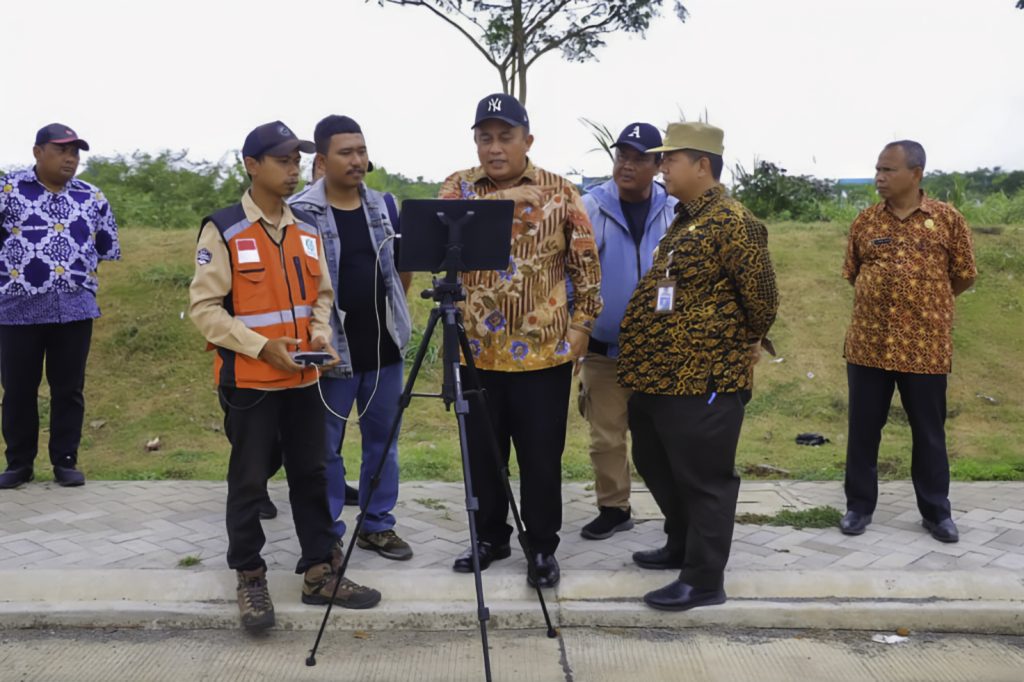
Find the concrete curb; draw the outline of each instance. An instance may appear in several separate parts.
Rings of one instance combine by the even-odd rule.
[[[558,588],[544,593],[554,624],[565,627],[613,627],[680,628],[705,627],[885,630],[906,627],[914,630],[1024,635],[1024,575],[998,570],[894,573],[879,570],[823,571],[731,571],[725,584],[731,600],[725,605],[678,614],[650,610],[639,597],[671,580],[675,572],[630,570],[616,571],[566,570]],[[225,570],[118,570],[0,571],[0,628],[38,628],[53,627],[237,629],[234,574]],[[379,607],[365,611],[334,609],[330,629],[409,630],[476,629],[478,625],[472,577],[441,569],[351,571],[353,580],[381,588],[385,596]],[[543,628],[543,619],[534,592],[527,587],[521,571],[494,566],[484,574],[484,590],[494,629]],[[300,604],[300,576],[284,571],[271,571],[269,578],[280,629],[315,630],[320,624],[324,609]]]
[[[917,600],[921,599],[1024,602],[1024,573],[988,569],[975,571],[915,571],[893,572],[880,570],[730,571],[726,573],[726,589],[731,599]],[[147,569],[88,569],[74,570],[40,569],[0,571],[0,602],[148,602],[158,595],[163,602],[192,602],[235,601],[235,575],[227,570]],[[475,600],[472,576],[443,569],[395,569],[374,571],[352,570],[346,574],[357,582],[381,589],[386,601],[451,602]],[[633,568],[619,571],[597,570],[564,570],[559,586],[549,593],[552,599],[567,601],[636,600],[648,591],[661,587],[675,578],[675,571],[644,571]],[[535,601],[535,592],[526,585],[524,572],[513,568],[493,566],[483,574],[485,598],[497,601]],[[300,591],[301,577],[286,571],[269,571],[269,583],[273,597]]]
[[[548,602],[552,621],[557,627],[680,628],[778,628],[892,631],[901,626],[914,631],[1024,635],[1024,604],[1017,602],[967,601],[849,601],[827,600],[789,601],[736,599],[724,605],[681,613],[665,613],[646,608],[640,601]],[[234,603],[98,602],[0,602],[0,629],[55,628],[238,629],[237,608]],[[386,603],[368,611],[333,610],[328,630],[473,630],[479,627],[474,603],[407,602],[402,604]],[[488,602],[491,629],[544,629],[543,619],[537,602]],[[314,631],[319,627],[324,609],[278,599],[275,604],[278,629]]]

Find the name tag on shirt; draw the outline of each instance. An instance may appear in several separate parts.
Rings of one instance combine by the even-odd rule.
[[[302,242],[303,248],[306,255],[312,258],[318,258],[319,254],[318,253],[316,238],[309,236],[301,236],[300,238]]]
[[[255,239],[236,239],[237,260],[239,264],[254,263],[258,263],[261,261],[256,241]]]
[[[667,314],[674,311],[675,283],[669,279],[659,280],[657,284],[655,307],[655,312],[661,314]]]

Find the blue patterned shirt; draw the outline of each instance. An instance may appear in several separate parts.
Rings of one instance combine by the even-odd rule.
[[[96,187],[77,178],[70,180],[60,193],[52,193],[38,179],[34,169],[13,172],[0,179],[0,325],[61,323],[97,318],[100,314],[95,296],[98,285],[97,270],[99,260],[116,260],[121,257],[116,222],[107,200]]]

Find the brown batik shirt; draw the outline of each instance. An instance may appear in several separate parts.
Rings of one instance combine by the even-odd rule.
[[[466,332],[478,369],[513,372],[546,369],[570,362],[572,358],[566,337],[569,327],[589,334],[602,307],[600,292],[600,262],[589,219],[577,188],[569,180],[528,163],[528,168],[514,186],[533,185],[542,189],[545,205],[539,210],[521,201],[515,206],[510,261],[505,270],[463,272],[462,278],[467,297],[462,307]],[[453,174],[444,182],[439,195],[441,199],[484,199],[500,191],[480,166]],[[566,281],[567,275],[573,286],[574,309],[570,317]]]
[[[922,196],[921,207],[902,221],[883,202],[863,210],[851,225],[843,275],[855,288],[853,315],[846,337],[844,355],[849,363],[903,373],[946,374],[951,370],[952,352],[951,334],[954,314],[953,279],[970,280],[977,274],[970,230],[963,216],[948,204]]]

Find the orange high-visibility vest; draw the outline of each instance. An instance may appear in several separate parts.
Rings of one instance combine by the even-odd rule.
[[[280,245],[274,242],[260,223],[247,220],[241,203],[217,212],[202,222],[214,222],[230,252],[232,271],[231,290],[224,300],[225,309],[249,328],[269,339],[291,337],[301,339],[299,350],[310,350],[312,314],[318,295],[321,273],[319,258],[320,238],[314,222],[296,214],[297,222],[284,228]],[[219,386],[258,389],[282,389],[307,384],[316,380],[315,370],[311,367],[296,373],[278,370],[266,362],[220,347],[209,346],[217,351],[214,364],[215,381]]]

